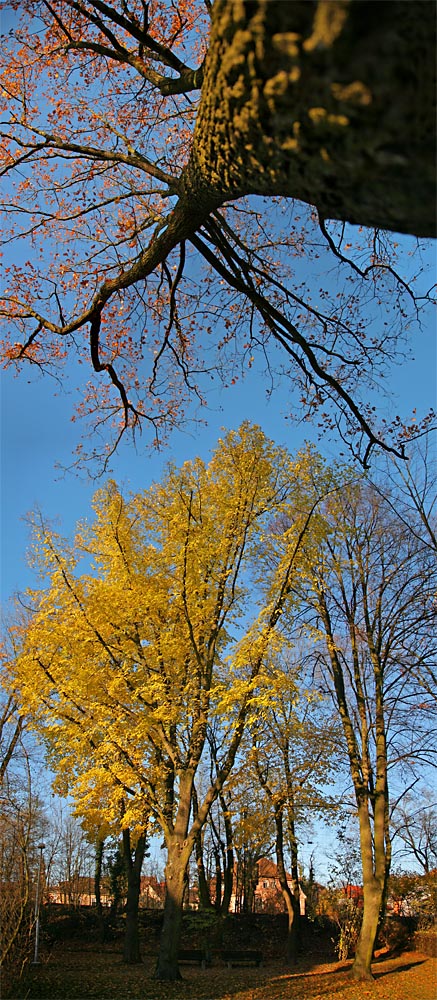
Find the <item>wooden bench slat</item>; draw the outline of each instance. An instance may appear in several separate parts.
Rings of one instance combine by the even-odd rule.
[[[206,953],[199,949],[181,949],[178,954],[178,960],[180,963],[191,964],[198,964],[205,968],[208,963],[208,957]]]
[[[262,964],[263,956],[261,952],[254,950],[238,950],[224,949],[221,953],[222,960],[230,967],[233,965],[254,964],[258,967]]]

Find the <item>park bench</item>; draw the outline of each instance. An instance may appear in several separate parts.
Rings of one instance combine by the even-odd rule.
[[[221,952],[221,959],[230,968],[235,965],[254,965],[258,968],[262,963],[263,957],[261,952],[254,950],[234,950],[226,949]]]
[[[206,968],[210,963],[208,954],[204,951],[200,949],[181,949],[178,954],[178,960],[180,964],[197,964],[203,968]]]

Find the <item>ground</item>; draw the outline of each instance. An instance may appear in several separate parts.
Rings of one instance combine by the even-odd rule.
[[[285,966],[277,961],[267,962],[263,968],[228,969],[218,964],[207,970],[193,967],[183,968],[183,982],[171,984],[159,984],[152,981],[153,959],[147,955],[144,965],[129,967],[122,964],[118,947],[70,942],[56,942],[49,954],[44,954],[40,965],[29,967],[20,987],[11,994],[14,1000],[107,1000],[323,1000],[366,1000],[370,997],[380,1000],[437,1000],[437,960],[417,952],[405,952],[396,958],[383,956],[374,963],[375,983],[355,984],[349,977],[350,962],[333,962],[316,965],[302,960],[295,972],[286,971]]]

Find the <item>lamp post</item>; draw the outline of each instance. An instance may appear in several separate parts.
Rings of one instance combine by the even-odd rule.
[[[37,846],[40,853],[39,855],[38,876],[35,901],[35,940],[33,964],[39,964],[38,954],[39,944],[40,916],[40,905],[41,895],[40,890],[42,870],[43,855],[43,851],[45,847],[45,843],[41,843]]]

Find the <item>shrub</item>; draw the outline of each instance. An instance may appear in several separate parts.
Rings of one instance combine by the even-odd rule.
[[[405,917],[414,918],[415,926],[420,930],[425,930],[437,926],[437,871],[419,875],[420,874],[409,872],[395,872],[390,876],[389,885],[389,892],[387,908],[387,913]]]

